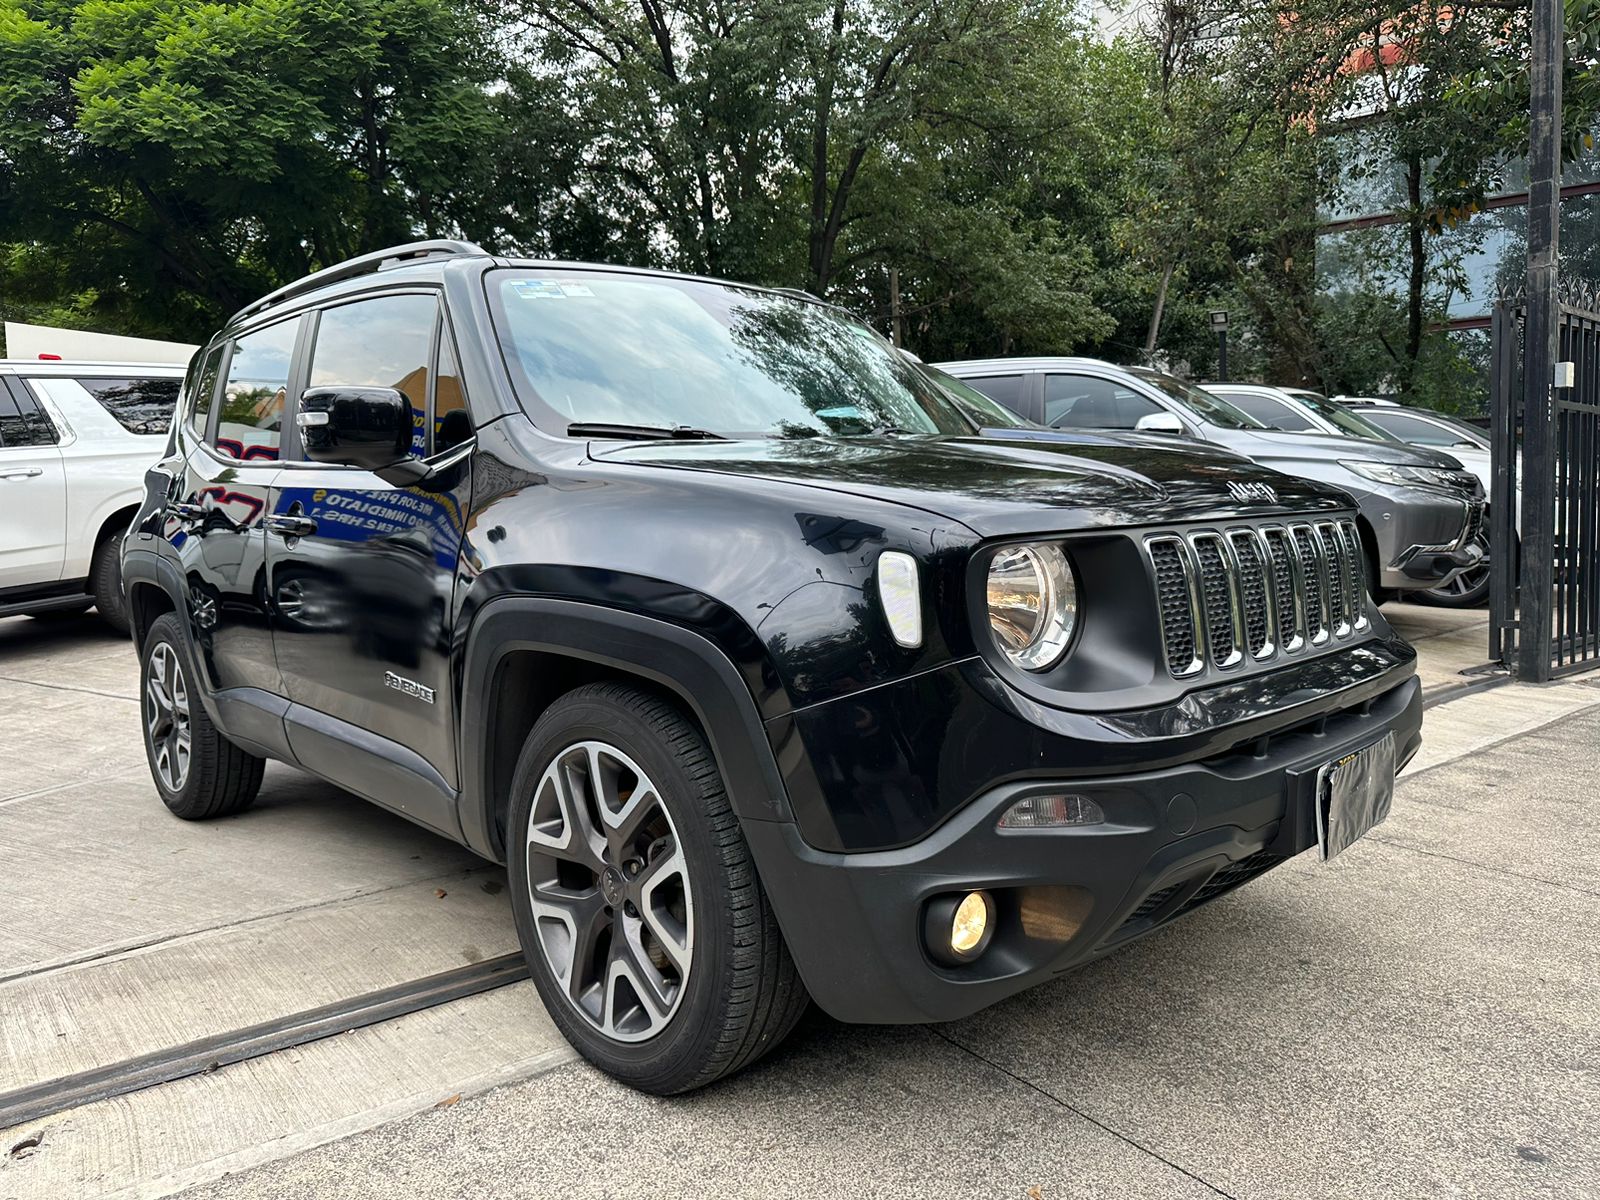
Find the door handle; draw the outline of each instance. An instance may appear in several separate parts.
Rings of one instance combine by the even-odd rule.
[[[28,467],[26,468],[15,468],[8,470],[0,470],[0,479],[17,479],[37,477],[43,475],[43,467]]]
[[[309,517],[279,514],[266,517],[264,523],[267,529],[285,538],[296,538],[314,535],[317,529],[317,522]]]

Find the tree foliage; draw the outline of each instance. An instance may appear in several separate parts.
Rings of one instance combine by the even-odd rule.
[[[495,150],[508,136],[501,104],[487,86],[494,78],[486,30],[448,0],[247,0],[241,3],[185,3],[178,0],[0,0],[0,230],[21,248],[4,262],[8,301],[69,307],[111,328],[194,335],[284,278],[420,232],[472,231],[492,238]]]
[[[261,291],[352,254],[415,237],[462,235],[508,253],[664,266],[811,291],[851,307],[926,357],[1073,352],[1162,361],[1204,376],[1216,368],[1207,311],[1230,310],[1234,372],[1343,389],[1470,390],[1470,372],[1439,330],[1484,225],[1471,219],[1511,172],[1526,134],[1528,11],[1522,0],[1155,0],[1139,31],[1107,43],[1070,0],[375,0],[0,0],[0,304],[9,316],[194,339]],[[1600,108],[1600,0],[1569,0],[1568,132],[1578,154]],[[1390,211],[1392,222],[1347,238],[1318,236],[1353,193]]]

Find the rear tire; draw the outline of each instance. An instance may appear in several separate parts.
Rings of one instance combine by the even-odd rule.
[[[130,626],[122,583],[121,558],[121,544],[126,527],[116,529],[102,537],[96,547],[91,563],[90,584],[96,607],[102,618],[119,632],[128,633]]]
[[[184,820],[201,820],[238,813],[252,805],[262,781],[264,761],[228,741],[210,720],[194,689],[198,677],[188,656],[178,616],[167,612],[154,621],[141,649],[141,723],[152,777],[167,809]]]
[[[782,1043],[806,1009],[810,1000],[787,951],[709,747],[698,729],[673,705],[620,683],[579,687],[550,706],[525,741],[512,786],[507,849],[516,924],[532,977],[552,1018],[575,1048],[599,1069],[640,1090],[662,1095],[686,1092],[741,1069]]]

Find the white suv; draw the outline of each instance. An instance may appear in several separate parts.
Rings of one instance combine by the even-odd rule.
[[[184,370],[180,365],[0,360],[0,616],[76,612],[96,604],[103,618],[119,629],[128,629],[120,578],[119,540],[143,497],[143,473],[161,455]]]

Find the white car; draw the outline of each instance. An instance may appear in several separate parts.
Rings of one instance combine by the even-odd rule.
[[[161,456],[185,368],[178,366],[120,363],[0,360],[0,615],[74,613],[95,605],[104,619],[120,630],[128,629],[120,577],[120,539],[144,495],[144,471]]]

